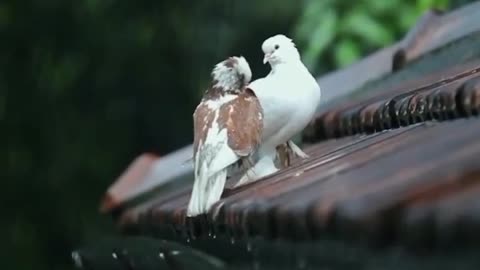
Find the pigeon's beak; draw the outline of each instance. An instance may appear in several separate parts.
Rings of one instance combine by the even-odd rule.
[[[269,61],[271,57],[271,53],[267,53],[264,55],[263,64],[265,64]]]

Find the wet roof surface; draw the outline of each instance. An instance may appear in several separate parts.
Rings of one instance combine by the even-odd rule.
[[[387,233],[395,233],[387,237],[402,235],[403,240],[417,237],[417,232],[409,227],[424,227],[439,237],[461,235],[451,225],[461,223],[468,227],[475,228],[480,220],[469,219],[470,214],[479,217],[480,203],[480,166],[477,158],[480,154],[480,122],[476,119],[464,119],[443,123],[424,123],[365,136],[354,136],[313,145],[307,150],[312,158],[296,164],[287,169],[260,181],[235,190],[228,190],[221,201],[214,206],[208,216],[189,220],[184,217],[191,189],[189,183],[174,193],[161,195],[161,199],[138,212],[134,222],[140,224],[158,224],[168,225],[189,237],[226,233],[235,237],[262,235],[271,238],[298,239],[310,239],[331,231],[344,235],[356,234],[369,237],[382,237]],[[133,214],[130,209],[125,215]]]

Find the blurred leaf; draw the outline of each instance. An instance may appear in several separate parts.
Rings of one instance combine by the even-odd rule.
[[[448,7],[449,1],[447,0],[418,0],[416,6],[418,11],[423,13],[424,12],[430,9],[431,9],[435,8],[444,10]]]
[[[336,65],[342,68],[351,64],[361,56],[361,52],[358,44],[353,41],[354,40],[348,39],[343,39],[337,44],[336,44],[334,52]]]
[[[355,11],[357,12],[350,13],[346,18],[342,26],[343,33],[350,33],[365,39],[371,44],[378,46],[383,46],[390,43],[394,42],[393,34],[383,24],[371,17],[365,12]]]
[[[40,69],[40,75],[39,86],[47,90],[54,91],[51,93],[59,94],[71,87],[75,81],[78,77],[83,67],[81,60],[76,58],[69,55],[63,57],[57,60],[55,56],[47,54],[44,59],[45,59]]]
[[[347,39],[357,41],[356,51],[363,55],[381,47],[386,46],[402,38],[413,25],[424,11],[432,7],[443,8],[448,7],[451,0],[423,0],[419,1],[409,0],[391,0],[387,1],[371,0],[358,1],[354,2],[346,0],[325,1],[304,0],[303,11],[295,28],[295,37],[303,49],[302,53],[305,63],[311,68],[317,69],[317,63],[321,63],[329,69],[339,68],[340,60],[321,54],[330,46],[345,46],[349,41],[342,44],[342,40]],[[328,17],[335,13],[335,25],[323,19],[332,20]],[[343,47],[339,49],[332,48],[333,51],[344,51]],[[332,40],[338,40],[338,44],[332,44]],[[334,33],[328,33],[332,28]],[[333,63],[328,60],[333,59]]]
[[[306,0],[306,5],[304,13],[300,16],[299,21],[295,29],[295,38],[301,41],[306,41],[310,40],[311,34],[317,28],[321,25],[322,19],[325,15],[327,13],[331,10],[331,6],[330,1],[312,1]]]
[[[311,36],[304,52],[303,56],[305,64],[311,69],[315,69],[318,62],[319,55],[330,45],[333,40],[335,36],[335,31],[337,23],[337,16],[336,12],[332,9],[325,11],[324,16],[322,16],[321,21],[317,28],[311,33]]]
[[[141,45],[146,46],[151,44],[153,40],[155,33],[155,26],[148,22],[144,22],[139,26],[138,33],[138,41]]]
[[[398,6],[398,12],[402,15],[400,16],[399,17],[398,24],[400,28],[401,31],[406,33],[412,27],[413,27],[421,15],[423,13],[417,10],[414,6],[406,4],[403,4]]]
[[[83,2],[85,3],[84,4],[87,9],[91,14],[95,14],[98,15],[112,5],[115,1],[116,0],[100,0],[102,1],[96,0],[87,0]]]
[[[383,14],[389,13],[395,10],[398,5],[398,2],[403,0],[390,0],[386,1],[376,0],[368,0],[366,1],[370,11],[374,14],[380,15]]]

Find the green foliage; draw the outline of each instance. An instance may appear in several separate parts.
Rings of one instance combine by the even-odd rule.
[[[347,0],[327,0],[323,1],[309,0],[303,0],[303,11],[294,30],[294,35],[301,48],[304,61],[310,69],[316,72],[345,67],[361,57],[377,49],[388,45],[401,38],[423,12],[431,8],[447,9],[449,0],[422,0],[418,1],[390,0],[386,1],[374,0],[353,1]]]

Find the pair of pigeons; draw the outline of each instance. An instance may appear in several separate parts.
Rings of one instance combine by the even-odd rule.
[[[316,81],[302,62],[299,53],[291,39],[283,35],[276,35],[265,40],[261,47],[264,53],[264,64],[268,62],[272,70],[266,77],[250,82],[252,74],[248,62],[242,57],[231,57],[217,64],[211,74],[212,80],[194,114],[194,184],[187,211],[187,216],[194,216],[207,213],[215,202],[221,199],[227,176],[240,167],[243,174],[235,186],[241,186],[278,171],[275,162],[279,156],[279,147],[302,158],[308,157],[301,149],[292,142],[291,138],[304,129],[311,120],[320,101],[320,88]]]

